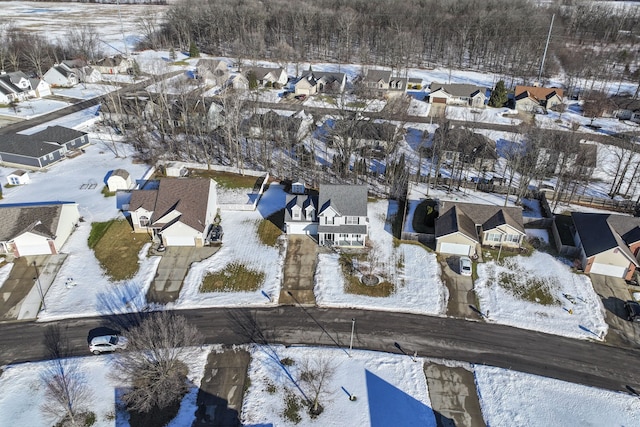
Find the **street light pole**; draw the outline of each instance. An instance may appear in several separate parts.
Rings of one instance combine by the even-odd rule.
[[[351,333],[349,351],[349,357],[351,357],[351,353],[353,344],[354,331],[355,325],[355,318],[352,318],[352,322]]]
[[[39,274],[36,262],[34,259],[33,264],[36,273],[36,277],[34,277],[34,282],[35,280],[41,298],[42,308],[45,312],[46,311],[46,307],[44,297],[44,295],[39,277]]]

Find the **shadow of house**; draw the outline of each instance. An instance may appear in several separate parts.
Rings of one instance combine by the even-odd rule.
[[[238,411],[228,407],[228,401],[218,396],[211,394],[200,389],[198,393],[197,402],[197,409],[195,414],[196,420],[192,423],[192,427],[235,427],[240,426],[240,420]]]
[[[405,425],[412,426],[434,427],[439,426],[455,426],[453,420],[435,411],[424,403],[416,399],[368,370],[365,370],[368,403],[371,427],[385,427]]]

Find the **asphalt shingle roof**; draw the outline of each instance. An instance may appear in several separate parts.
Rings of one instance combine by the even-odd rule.
[[[590,257],[614,248],[618,248],[637,265],[635,258],[627,245],[633,243],[640,239],[640,218],[630,217],[621,215],[589,213],[572,212],[571,216],[586,256]]]
[[[368,189],[366,185],[341,185],[321,184],[319,191],[319,213],[325,211],[328,207],[332,207],[336,211],[342,216],[367,216],[367,203]]]
[[[53,238],[56,232],[62,208],[62,204],[52,204],[54,205],[18,206],[5,207],[0,205],[0,241],[9,241],[28,231],[48,237]]]
[[[15,154],[35,158],[41,157],[60,149],[61,145],[80,137],[86,135],[86,133],[67,128],[60,126],[51,126],[39,132],[30,135],[16,134],[0,135],[0,152]]]
[[[487,88],[479,86],[468,84],[445,84],[434,82],[430,84],[430,90],[432,93],[438,89],[442,89],[448,93],[454,96],[459,97],[468,97],[478,92],[484,94],[486,93]]]

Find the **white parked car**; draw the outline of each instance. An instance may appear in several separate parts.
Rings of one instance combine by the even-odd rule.
[[[460,265],[459,271],[461,275],[470,276],[472,275],[472,263],[470,258],[466,256],[462,256],[461,258],[460,256],[459,267]]]
[[[100,336],[94,337],[91,341],[89,345],[89,349],[92,353],[97,355],[106,352],[113,352],[113,351],[126,349],[128,341],[125,337],[117,335],[106,335],[104,336]]]

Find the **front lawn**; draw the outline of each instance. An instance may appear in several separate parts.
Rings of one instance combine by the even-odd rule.
[[[340,259],[340,264],[345,280],[345,292],[349,294],[362,295],[374,297],[389,297],[394,291],[394,285],[383,277],[378,284],[373,286],[369,286],[362,283],[361,278],[362,274],[353,268],[354,262],[360,263],[368,263],[367,256],[363,254],[359,255],[345,254],[341,254]],[[401,264],[400,268],[404,267]]]
[[[237,262],[234,262],[227,265],[223,270],[207,274],[204,278],[200,290],[202,292],[250,292],[258,290],[265,280],[265,272],[247,269],[244,265]]]
[[[88,241],[89,247],[93,249],[96,257],[106,274],[114,281],[118,281],[132,278],[138,271],[139,266],[138,261],[138,255],[143,246],[151,240],[147,234],[141,234],[133,233],[130,224],[125,220],[113,220],[106,222],[92,223],[92,229]]]
[[[258,177],[246,175],[242,175],[228,172],[224,172],[209,170],[194,170],[190,170],[190,177],[202,177],[214,179],[221,188],[233,189],[242,188],[254,188],[258,179],[262,180],[262,177]]]

